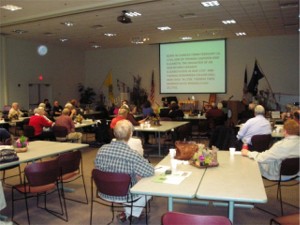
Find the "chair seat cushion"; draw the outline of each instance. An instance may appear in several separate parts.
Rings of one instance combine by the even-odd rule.
[[[40,193],[52,190],[56,188],[56,183],[52,183],[50,184],[38,186],[34,186],[26,185],[21,184],[14,187],[20,192],[25,193],[25,192],[30,193]]]
[[[66,181],[75,177],[79,175],[79,171],[78,170],[76,171],[72,171],[74,172],[67,173],[62,176],[62,180],[65,181]]]

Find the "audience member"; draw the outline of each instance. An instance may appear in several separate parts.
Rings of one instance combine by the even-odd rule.
[[[63,108],[59,103],[57,100],[56,101],[55,100],[53,104],[52,113],[53,117],[57,117],[61,115],[62,113]]]
[[[49,99],[45,98],[47,99],[44,99],[43,103],[45,104],[45,110],[48,116],[53,116],[51,115],[52,113],[51,112],[52,108],[51,103],[50,105]]]
[[[252,159],[258,162],[262,176],[270,180],[279,180],[280,166],[283,159],[290,158],[299,157],[299,148],[300,144],[299,133],[299,125],[295,120],[290,119],[285,122],[283,127],[284,133],[285,138],[280,141],[276,142],[270,149],[260,153],[255,151],[249,151],[246,149],[242,149],[242,155],[247,156]],[[287,178],[292,178],[290,177],[284,177]],[[300,175],[298,172],[298,176]]]
[[[151,102],[148,100],[143,104],[142,109],[142,113],[144,118],[151,116],[154,114],[153,110],[151,106]]]
[[[118,121],[123,120],[127,118],[128,110],[123,108],[120,108],[118,111],[118,115],[114,118],[112,120],[110,124],[110,128],[114,129],[114,128]]]
[[[224,125],[226,117],[222,109],[223,108],[223,104],[222,103],[218,103],[217,106],[214,102],[212,105],[212,108],[207,111],[205,115],[208,121],[209,125],[210,128],[213,129],[217,126]]]
[[[57,118],[55,122],[55,126],[62,126],[67,128],[68,132],[67,139],[69,140],[73,140],[77,142],[77,143],[81,143],[82,141],[82,133],[78,132],[75,132],[75,126],[73,120],[69,117],[70,112],[68,108],[64,108],[62,112],[62,115],[58,117]]]
[[[300,125],[300,110],[296,110],[298,111],[295,111],[293,115],[293,119]]]
[[[0,142],[4,142],[6,139],[10,138],[10,133],[4,128],[0,128]]]
[[[17,102],[13,102],[12,105],[11,109],[9,110],[8,117],[9,120],[18,120],[19,118],[19,117],[23,116],[23,112],[21,112],[19,108],[19,104]]]
[[[103,145],[99,150],[96,156],[95,163],[95,167],[100,170],[106,172],[125,173],[131,175],[131,181],[133,185],[137,183],[141,178],[145,177],[149,177],[154,175],[154,169],[152,165],[138,153],[129,147],[127,143],[132,135],[133,131],[133,127],[131,123],[127,120],[121,120],[115,125],[114,130],[114,134],[116,138],[116,141],[113,141],[109,144]],[[147,204],[145,196],[133,195],[133,199],[138,199],[133,203],[132,214],[133,218],[139,218],[142,212],[142,207]],[[130,206],[124,204],[124,212],[120,213],[117,217],[119,221],[124,222],[128,219],[131,213]],[[104,195],[100,193],[101,197],[108,200],[113,200],[121,202],[126,202],[128,196],[123,197],[119,197]],[[147,196],[147,200],[149,200],[151,196]]]
[[[84,111],[80,106],[80,103],[75,99],[73,99],[69,102],[73,105],[73,109],[77,110],[76,111],[76,115],[83,115]]]
[[[250,103],[246,109],[238,115],[239,123],[239,124],[244,123],[249,119],[254,117],[254,109],[256,105],[254,103]]]
[[[243,143],[244,143],[248,144],[249,148],[250,150],[252,146],[251,140],[252,136],[262,134],[271,134],[272,132],[271,125],[269,121],[265,118],[264,113],[265,115],[265,110],[263,106],[259,105],[257,105],[254,110],[255,117],[250,119],[242,126],[237,135],[238,142],[236,147],[240,150]]]
[[[179,107],[177,103],[178,102],[172,101],[170,105],[170,110],[168,114],[168,118],[169,117],[173,120],[182,120],[184,116],[184,113],[183,112]]]
[[[77,115],[76,109],[74,107],[71,103],[67,103],[65,106],[65,108],[68,108],[70,112],[70,114],[69,115],[72,120],[74,120]]]
[[[36,136],[34,137],[38,137],[42,139],[46,139],[55,140],[55,137],[53,133],[49,128],[53,125],[53,122],[48,119],[48,121],[45,117],[45,111],[43,107],[39,107],[34,110],[35,114],[34,115],[30,117],[29,124],[29,126],[33,126],[35,131],[34,135]]]

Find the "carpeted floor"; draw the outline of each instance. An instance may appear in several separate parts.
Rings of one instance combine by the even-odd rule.
[[[89,224],[90,214],[90,205],[80,204],[75,202],[67,201],[67,205],[69,217],[69,222],[66,222],[55,217],[42,210],[35,207],[35,199],[30,199],[30,212],[31,224],[41,224],[56,225],[63,224],[82,225]],[[255,208],[236,208],[235,211],[234,224],[249,225],[267,225],[274,216]],[[207,215],[220,215],[227,216],[227,207],[213,206],[211,202],[208,206],[177,203],[174,206],[174,211]],[[153,225],[157,225],[161,224],[161,218],[164,213],[167,212],[167,198],[155,197],[151,201],[151,209],[148,224]],[[82,150],[83,155],[84,171],[85,178],[89,199],[90,197],[90,175],[94,164],[93,162],[98,149],[96,148],[87,148]],[[276,186],[274,186],[266,189],[268,200],[267,204],[259,204],[258,207],[271,212],[276,215],[280,215],[280,206],[279,202],[276,198]],[[111,213],[109,208],[104,206],[96,205],[94,211],[93,224],[108,224],[111,219]],[[283,192],[284,200],[299,207],[299,185],[296,186],[283,188]],[[26,211],[24,201],[18,201],[15,206],[15,220],[20,224],[27,224]],[[11,216],[11,187],[4,185],[4,189],[7,203],[7,207],[1,211],[1,215]],[[77,191],[66,194],[79,199],[83,197],[83,188],[82,190],[79,180],[74,183],[67,186],[73,188]],[[285,214],[299,213],[299,209],[285,204],[284,207]],[[162,159],[159,158],[150,157],[150,162],[155,164]],[[12,178],[8,181],[14,183],[18,182],[17,178]],[[141,219],[137,224],[145,224],[145,220]],[[270,181],[264,181],[265,185],[269,185]],[[116,218],[113,224],[118,224]],[[9,171],[10,175],[16,171]]]

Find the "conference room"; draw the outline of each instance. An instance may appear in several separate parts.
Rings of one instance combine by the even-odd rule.
[[[22,2],[8,0],[1,1],[0,16],[1,38],[0,108],[18,101],[22,110],[33,110],[43,99],[48,98],[52,104],[56,99],[63,105],[73,98],[80,100],[79,84],[83,84],[85,89],[90,88],[96,93],[92,104],[83,104],[92,116],[96,106],[99,102],[109,109],[113,104],[120,105],[122,100],[127,99],[130,105],[141,105],[140,99],[145,98],[151,101],[153,110],[159,110],[163,105],[163,98],[176,96],[179,105],[185,105],[185,115],[189,115],[189,122],[193,123],[191,116],[197,117],[211,96],[215,96],[215,103],[226,102],[232,114],[226,123],[236,126],[238,122],[238,115],[244,97],[245,77],[247,85],[251,81],[256,62],[264,76],[258,81],[258,94],[251,99],[261,101],[268,110],[273,111],[286,112],[289,105],[296,105],[299,100],[299,22],[298,1],[262,1],[218,1],[218,6],[205,7],[199,0],[184,1],[156,0],[139,1],[135,0],[101,1],[62,1],[58,2],[46,1],[39,3],[32,1]],[[276,215],[269,214],[255,208],[235,208],[233,224],[268,224],[270,219],[280,215],[280,204],[276,197],[276,187],[266,188],[267,201],[257,205]],[[199,214],[228,216],[228,207],[179,203],[175,203],[173,211]],[[68,202],[69,224],[85,224],[89,222],[90,205],[80,205]],[[160,224],[162,215],[168,211],[167,197],[157,196],[151,202],[151,211],[148,224]],[[89,147],[81,151],[83,156],[85,177],[89,192],[91,172],[98,148]],[[31,220],[36,224],[43,218],[44,224],[64,224],[65,222],[44,214],[32,207]],[[11,216],[10,188],[4,187],[7,207],[0,212],[4,215]],[[109,209],[105,208],[93,219],[104,222],[110,220]],[[290,196],[283,194],[286,201],[295,203],[299,206],[297,194],[298,189],[292,189]],[[161,157],[150,157],[150,162],[156,165],[169,153],[167,148],[161,150]],[[18,5],[22,10],[9,11],[2,8],[6,4]],[[20,221],[26,222],[25,208],[21,207],[18,212]],[[298,213],[298,210],[285,204],[285,214]],[[123,10],[142,14],[134,17],[128,17]],[[157,155],[159,146],[151,147]],[[169,30],[158,30],[167,25]],[[200,141],[207,144],[207,140],[201,137]],[[231,24],[226,20],[235,20]],[[126,22],[119,22],[124,17]]]

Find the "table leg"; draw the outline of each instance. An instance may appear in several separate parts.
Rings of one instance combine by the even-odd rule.
[[[169,212],[173,211],[173,197],[168,197],[168,211],[171,211]]]
[[[158,132],[158,144],[159,158],[161,155],[161,144],[160,141],[161,143],[160,136],[160,132]]]
[[[234,201],[229,201],[229,203],[228,208],[229,206],[228,211],[229,209],[228,213],[228,217],[233,224],[234,214]]]

